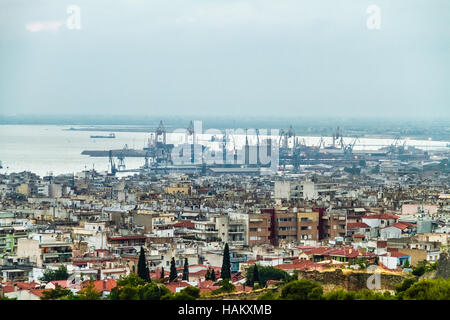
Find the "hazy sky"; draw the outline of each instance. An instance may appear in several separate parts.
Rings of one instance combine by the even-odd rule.
[[[205,115],[268,116],[275,115],[298,116],[304,115],[409,116],[439,115],[450,118],[450,0],[151,0],[0,0],[0,114],[90,114]],[[66,25],[69,5],[76,5],[80,7],[81,29],[70,30]],[[381,9],[381,24],[379,30],[367,28],[368,6],[375,4]]]

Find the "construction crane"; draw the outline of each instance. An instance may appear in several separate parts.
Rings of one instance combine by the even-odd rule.
[[[359,138],[357,137],[354,139],[352,143],[346,144],[345,143],[342,136],[341,137],[340,142],[343,152],[344,150],[344,155],[352,155],[353,153],[353,149],[357,141],[359,141]]]
[[[112,176],[116,176],[115,175],[117,171],[117,167],[116,169],[115,163],[112,156],[112,152],[110,149],[109,154],[109,158],[111,173]]]

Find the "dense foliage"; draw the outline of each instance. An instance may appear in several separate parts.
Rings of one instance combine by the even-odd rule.
[[[214,295],[233,292],[236,290],[236,287],[231,283],[229,279],[224,279],[219,282],[220,288],[212,291],[211,294]]]
[[[145,281],[149,282],[150,281],[150,277],[149,268],[148,268],[146,259],[144,249],[145,248],[141,247],[140,254],[138,262],[138,267],[137,265],[138,271],[138,276]]]
[[[183,275],[182,280],[189,281],[189,267],[188,260],[186,257],[185,259],[183,273]]]
[[[49,290],[44,290],[42,295],[41,300],[72,300],[74,296],[73,292],[69,289],[64,289],[60,286],[56,284],[55,289]]]
[[[117,287],[113,288],[108,298],[111,300],[159,300],[166,295],[171,293],[165,286],[157,284],[153,282],[147,282],[138,276],[134,274],[130,274],[129,276],[124,278],[117,281]]]
[[[42,281],[47,282],[61,280],[67,280],[69,277],[69,273],[68,275],[67,269],[65,265],[61,265],[57,270],[46,270],[44,273],[42,278],[41,279]]]
[[[275,268],[271,266],[260,266],[256,267],[256,265],[252,265],[247,269],[246,274],[247,281],[246,284],[249,285],[253,285],[255,282],[259,282],[260,285],[265,286],[268,280],[285,280],[289,278],[288,273],[283,270]],[[255,266],[257,270],[258,279],[255,279]]]
[[[321,286],[315,282],[301,279],[302,280],[297,280],[289,282],[282,288],[280,298],[284,300],[317,300],[321,298],[323,293],[323,290]]]
[[[221,272],[221,278],[224,279],[231,279],[231,270],[230,255],[228,243],[226,243],[224,249],[223,256],[223,260]]]
[[[175,259],[172,257],[170,265],[170,270],[169,281],[172,282],[176,280],[178,276],[177,269],[176,271]]]
[[[446,280],[441,278],[436,280],[423,280],[419,281],[415,278],[409,278],[404,280],[402,284],[397,287],[394,295],[387,291],[381,292],[367,289],[356,291],[348,291],[343,289],[339,289],[323,294],[323,290],[321,286],[314,282],[306,280],[298,280],[290,281],[281,288],[281,294],[277,295],[272,291],[268,291],[262,294],[257,298],[260,300],[352,300],[450,300],[450,279]]]

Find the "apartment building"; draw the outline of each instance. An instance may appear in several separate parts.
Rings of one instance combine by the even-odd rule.
[[[272,218],[271,214],[267,213],[261,213],[259,214],[249,214],[248,217],[249,221],[248,224],[248,245],[251,246],[263,244],[271,244],[271,238]]]
[[[319,211],[314,211],[310,211],[302,212],[297,212],[297,238],[299,241],[304,240],[311,240],[320,241],[319,233],[319,229],[320,217]]]
[[[17,252],[17,256],[21,258],[29,258],[30,262],[35,263],[37,267],[44,267],[48,265],[53,265],[71,263],[72,259],[72,252],[73,246],[72,242],[67,239],[62,240],[58,240],[54,237],[50,237],[45,234],[35,234],[28,238],[20,238],[18,241]]]
[[[275,233],[276,243],[297,241],[297,214],[296,210],[286,207],[275,208],[275,213],[274,217],[275,223]]]
[[[314,200],[320,197],[330,196],[330,197],[334,195],[338,189],[336,184],[332,183],[316,183],[309,180],[303,181],[275,181],[274,186],[274,199],[291,200]]]

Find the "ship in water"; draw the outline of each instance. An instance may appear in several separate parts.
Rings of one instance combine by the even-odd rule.
[[[116,138],[115,134],[113,133],[108,134],[110,135],[91,135],[90,138],[107,138],[111,139]]]

